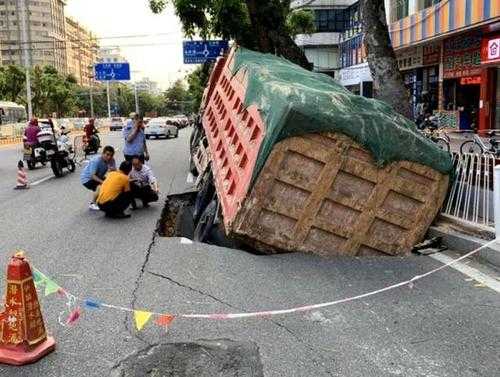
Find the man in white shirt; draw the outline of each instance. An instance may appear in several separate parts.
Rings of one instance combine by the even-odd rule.
[[[158,201],[159,197],[159,188],[157,180],[150,167],[144,164],[139,156],[134,156],[132,159],[133,170],[129,174],[131,191],[134,198],[142,201],[144,209],[145,208],[149,207],[149,203]],[[134,200],[131,208],[136,209],[136,204]]]

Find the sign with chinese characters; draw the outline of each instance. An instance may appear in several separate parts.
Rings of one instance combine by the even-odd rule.
[[[229,48],[229,42],[226,40],[206,40],[202,41],[183,41],[183,50],[184,64],[202,64],[208,61],[213,61],[224,54]]]
[[[423,65],[435,65],[439,64],[441,56],[441,47],[439,43],[433,43],[423,46]]]
[[[470,77],[462,77],[460,80],[460,84],[463,85],[476,85],[481,84],[481,76],[474,76]]]
[[[411,48],[396,52],[396,56],[400,70],[406,70],[421,67],[423,64],[423,51],[422,47],[414,47],[416,48]]]
[[[500,35],[495,37],[483,38],[481,46],[481,58],[482,64],[500,63]]]
[[[445,40],[444,45],[444,70],[443,77],[446,79],[451,79],[469,76],[476,76],[481,74],[481,37],[477,34],[466,34]]]

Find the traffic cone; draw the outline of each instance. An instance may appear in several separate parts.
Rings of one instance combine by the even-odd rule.
[[[7,268],[7,285],[4,311],[0,313],[0,363],[15,365],[23,365],[33,363],[55,350],[55,340],[47,335],[30,266],[23,253],[19,252],[11,258]]]
[[[19,161],[18,164],[17,179],[17,183],[15,189],[19,190],[22,189],[29,189],[27,174],[24,168],[24,163],[21,161]]]

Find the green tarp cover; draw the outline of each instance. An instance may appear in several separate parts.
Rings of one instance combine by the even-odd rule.
[[[388,105],[380,101],[359,96],[350,92],[327,75],[310,72],[282,58],[269,54],[258,53],[240,47],[236,52],[233,74],[244,68],[249,78],[245,98],[245,106],[258,105],[266,127],[266,132],[259,154],[253,176],[254,180],[258,176],[275,144],[287,138],[311,133],[328,132],[339,132],[351,138],[362,145],[372,153],[378,165],[383,166],[390,162],[406,160],[423,164],[448,175],[452,169],[452,161],[450,155],[418,132],[414,123],[396,112]]]

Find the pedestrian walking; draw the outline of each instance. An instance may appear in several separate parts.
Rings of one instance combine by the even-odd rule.
[[[125,144],[124,147],[124,156],[125,160],[131,162],[134,156],[138,156],[143,162],[149,160],[149,154],[147,148],[145,135],[144,131],[145,127],[144,122],[137,113],[131,113],[130,118],[123,130],[123,136]]]
[[[104,181],[101,188],[97,200],[98,207],[106,214],[106,217],[122,219],[123,218],[129,218],[131,214],[126,214],[125,212],[132,202],[132,194],[130,190],[129,175],[132,169],[132,164],[128,161],[122,162],[118,171],[110,172]]]
[[[132,202],[132,208],[137,209],[135,199],[141,200],[144,208],[149,207],[149,203],[158,201],[159,197],[159,188],[157,180],[151,168],[145,164],[143,162],[138,156],[133,156],[132,163],[133,168],[129,176],[132,195],[134,199]]]
[[[96,203],[97,198],[99,194],[99,188],[102,184],[108,171],[112,171],[116,170],[116,164],[114,159],[115,149],[111,146],[106,146],[103,150],[102,154],[92,158],[86,167],[82,170],[80,178],[82,185],[89,190],[94,192],[93,198],[89,205],[90,210],[98,211],[99,209]]]

